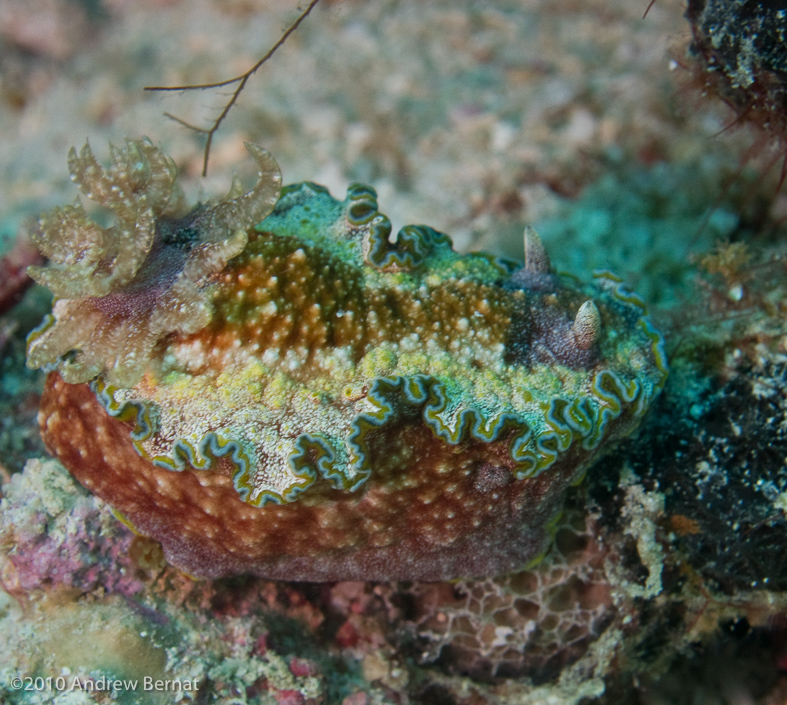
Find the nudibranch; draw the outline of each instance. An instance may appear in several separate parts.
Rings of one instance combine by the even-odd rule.
[[[525,230],[525,266],[483,254],[456,254],[448,236],[424,225],[406,225],[391,239],[391,222],[379,211],[375,189],[353,183],[342,202],[310,181],[283,187],[277,163],[263,148],[246,145],[259,168],[259,181],[247,194],[236,181],[225,200],[186,209],[175,184],[175,164],[145,139],[112,150],[112,167],[101,167],[87,146],[69,157],[71,176],[86,196],[113,212],[115,223],[102,228],[78,203],[43,216],[32,236],[52,264],[29,272],[56,295],[52,313],[29,338],[28,365],[49,370],[39,421],[48,447],[84,485],[110,504],[135,530],[160,542],[169,561],[194,576],[215,577],[244,573],[285,580],[404,579],[435,580],[500,574],[523,566],[543,555],[565,491],[606,449],[635,428],[665,382],[668,370],[661,337],[651,324],[642,301],[610,273],[598,273],[590,286],[554,270],[536,232]]]

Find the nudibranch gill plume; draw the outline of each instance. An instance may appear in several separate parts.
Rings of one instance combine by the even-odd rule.
[[[264,148],[246,145],[259,168],[259,182],[246,194],[236,180],[225,200],[186,208],[177,188],[175,164],[147,140],[130,140],[112,151],[112,166],[101,167],[88,147],[69,155],[70,174],[85,195],[111,211],[115,224],[101,228],[78,203],[43,216],[32,236],[51,263],[29,272],[56,295],[52,313],[28,339],[28,365],[50,371],[39,415],[45,443],[81,483],[108,502],[135,530],[160,542],[169,561],[194,576],[215,577],[244,573],[286,580],[435,580],[500,574],[529,564],[544,552],[566,488],[579,481],[594,460],[635,428],[666,381],[667,366],[662,339],[649,320],[642,301],[610,273],[598,273],[590,286],[554,270],[536,232],[525,230],[525,265],[482,254],[457,254],[448,236],[424,225],[406,225],[394,237],[372,187],[351,183],[344,201],[335,200],[324,187],[308,182],[282,186],[278,165]]]

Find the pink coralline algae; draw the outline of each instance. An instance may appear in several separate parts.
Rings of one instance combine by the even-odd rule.
[[[15,474],[4,488],[0,526],[0,552],[4,556],[2,580],[5,589],[14,592],[61,586],[87,592],[98,588],[128,596],[142,589],[143,584],[136,576],[136,566],[128,555],[134,536],[126,527],[116,521],[102,509],[100,502],[72,482],[63,468],[56,462],[29,461],[26,473]]]
[[[43,259],[26,237],[22,235],[17,240],[13,247],[0,260],[0,314],[4,313],[19,301],[24,292],[32,282],[25,272],[29,266],[35,266],[43,263]]]
[[[352,183],[343,202],[312,182],[281,187],[278,166],[264,149],[248,146],[259,168],[259,183],[246,194],[236,182],[225,200],[186,209],[177,193],[174,164],[148,141],[129,141],[123,149],[113,149],[110,169],[101,168],[88,148],[70,155],[72,177],[86,195],[113,210],[117,222],[103,229],[78,205],[43,216],[33,236],[54,264],[30,272],[56,294],[53,314],[30,336],[28,365],[51,369],[39,416],[45,443],[81,483],[116,508],[137,531],[160,542],[168,561],[195,576],[214,577],[243,573],[289,580],[441,579],[494,575],[518,569],[543,555],[566,488],[579,480],[598,457],[637,426],[665,382],[667,371],[662,339],[649,320],[642,301],[610,273],[598,273],[592,286],[555,272],[536,232],[525,230],[525,266],[483,254],[456,254],[448,236],[424,225],[405,225],[394,238],[372,188]]]

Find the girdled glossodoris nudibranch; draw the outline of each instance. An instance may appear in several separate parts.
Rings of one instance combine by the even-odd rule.
[[[448,236],[424,225],[408,225],[390,241],[391,222],[379,211],[374,189],[352,183],[343,202],[313,182],[282,186],[277,164],[263,148],[247,145],[259,168],[259,183],[246,195],[236,181],[224,201],[185,209],[175,183],[175,164],[145,139],[112,150],[113,166],[102,169],[87,146],[68,158],[72,178],[87,196],[113,211],[116,224],[102,229],[76,204],[44,216],[32,236],[53,263],[30,274],[56,294],[52,314],[29,338],[28,365],[50,370],[39,416],[45,442],[79,480],[126,517],[136,530],[159,541],[171,563],[196,576],[215,577],[243,573],[288,580],[381,579],[442,579],[497,574],[522,567],[543,553],[564,492],[613,443],[634,429],[666,381],[667,368],[662,339],[648,319],[642,301],[610,273],[598,273],[592,286],[555,272],[535,231],[525,231],[525,266],[482,254],[457,255]]]

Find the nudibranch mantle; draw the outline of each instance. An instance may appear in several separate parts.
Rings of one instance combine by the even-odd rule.
[[[159,540],[175,565],[207,577],[246,572],[291,580],[446,578],[491,575],[523,566],[543,552],[565,488],[615,441],[633,430],[662,387],[668,373],[661,336],[652,327],[642,302],[611,273],[598,272],[591,286],[554,272],[539,237],[530,228],[525,233],[525,266],[481,254],[457,254],[448,236],[424,225],[405,225],[394,239],[373,188],[352,184],[342,203],[319,184],[300,183],[281,188],[277,167],[265,150],[248,147],[260,167],[260,183],[245,197],[236,183],[225,202],[198,206],[190,214],[154,215],[148,256],[137,266],[140,271],[171,271],[163,286],[154,273],[136,285],[132,275],[106,294],[121,299],[147,287],[159,293],[181,279],[193,253],[210,246],[221,251],[192,278],[189,299],[201,302],[197,325],[182,315],[169,330],[159,325],[146,343],[143,368],[135,362],[133,375],[124,375],[121,355],[125,324],[118,322],[116,304],[110,309],[117,330],[85,337],[79,318],[84,302],[71,290],[56,293],[55,315],[30,337],[29,358],[37,367],[47,363],[64,375],[68,383],[94,373],[88,396],[52,373],[42,405],[41,423],[48,445],[80,480],[121,512],[141,532]],[[125,152],[115,150],[115,164],[145,153],[174,183],[173,166],[149,142],[128,142]],[[70,405],[92,419],[93,440],[82,438],[62,417]],[[154,263],[166,248],[155,244],[161,233],[179,245],[174,265]],[[155,295],[140,297],[151,320],[165,320]],[[90,368],[77,379],[67,379],[85,349],[90,350]],[[100,242],[95,225],[79,212],[92,243]],[[101,360],[102,339],[112,339],[108,360]],[[54,240],[46,217],[39,240]],[[64,249],[51,243],[46,254],[53,258]],[[139,199],[145,200],[145,180],[138,179]],[[117,484],[137,485],[139,496]],[[68,258],[59,256],[68,279]]]

